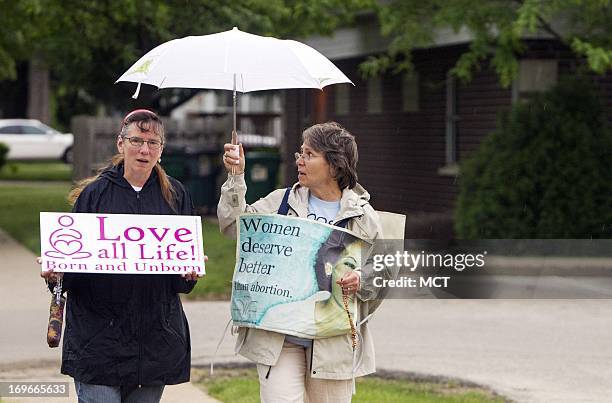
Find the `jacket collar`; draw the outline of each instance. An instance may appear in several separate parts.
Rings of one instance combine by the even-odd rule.
[[[346,188],[342,191],[342,195],[340,201],[340,210],[336,218],[336,222],[344,219],[361,216],[365,214],[363,207],[369,203],[370,194],[358,183],[353,189]],[[293,186],[288,198],[288,203],[291,208],[296,211],[299,217],[306,218],[308,211],[308,207],[309,189],[296,183]]]
[[[132,189],[132,187],[129,182],[125,179],[124,174],[124,164],[120,162],[120,164],[112,166],[108,168],[102,172],[101,176],[122,187]],[[153,169],[149,177],[145,183],[142,189],[143,190],[150,188],[151,185],[157,181],[157,174],[155,169]]]

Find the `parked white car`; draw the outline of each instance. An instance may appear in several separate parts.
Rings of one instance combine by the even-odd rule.
[[[73,135],[69,133],[65,134],[61,133],[37,120],[29,119],[0,119],[0,142],[5,144],[9,147],[8,160],[25,160],[60,159],[66,163],[72,163],[73,159]]]

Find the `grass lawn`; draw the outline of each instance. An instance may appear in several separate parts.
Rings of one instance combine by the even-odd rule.
[[[15,239],[36,254],[40,255],[40,237],[39,212],[51,212],[70,211],[70,207],[66,201],[66,197],[70,189],[70,184],[66,183],[26,185],[22,184],[0,186],[0,227]]]
[[[229,299],[231,292],[231,283],[235,261],[235,240],[230,239],[221,234],[217,224],[208,222],[204,218],[203,223],[204,252],[209,258],[206,267],[206,275],[199,280],[195,288],[187,297],[189,299]]]
[[[40,162],[18,162],[8,161],[0,171],[0,180],[41,181],[71,181],[72,175],[72,165],[65,164],[61,162],[48,161]]]
[[[71,185],[67,183],[31,184],[20,184],[0,185],[0,227],[15,239],[36,254],[40,255],[40,241],[39,212],[44,211],[55,212],[70,211],[70,207],[65,200]],[[214,299],[229,298],[231,291],[231,281],[235,260],[235,241],[224,237],[220,232],[217,225],[203,220],[203,228],[204,250],[209,257],[209,261],[206,266],[207,275],[198,281],[196,288],[186,297],[190,299]]]
[[[467,387],[452,383],[439,383],[417,382],[406,380],[385,379],[372,376],[357,379],[357,394],[353,396],[352,403],[502,403],[507,401],[484,389],[473,387]],[[197,372],[195,377],[197,384],[203,387],[213,397],[223,402],[242,403],[254,403],[259,402],[259,388],[256,371],[252,369],[241,369],[237,370],[217,370],[212,378],[204,369]]]

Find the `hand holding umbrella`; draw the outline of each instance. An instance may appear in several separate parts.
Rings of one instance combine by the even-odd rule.
[[[223,162],[226,170],[234,175],[243,173],[245,168],[245,161],[244,150],[241,144],[237,145],[226,143],[224,146]]]

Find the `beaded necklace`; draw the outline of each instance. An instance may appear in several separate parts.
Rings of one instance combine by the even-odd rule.
[[[347,314],[351,330],[351,338],[353,351],[356,349],[357,345],[357,338],[356,329],[349,309],[348,302],[349,298],[348,294],[344,293],[343,294],[342,298],[343,300],[344,308]]]

